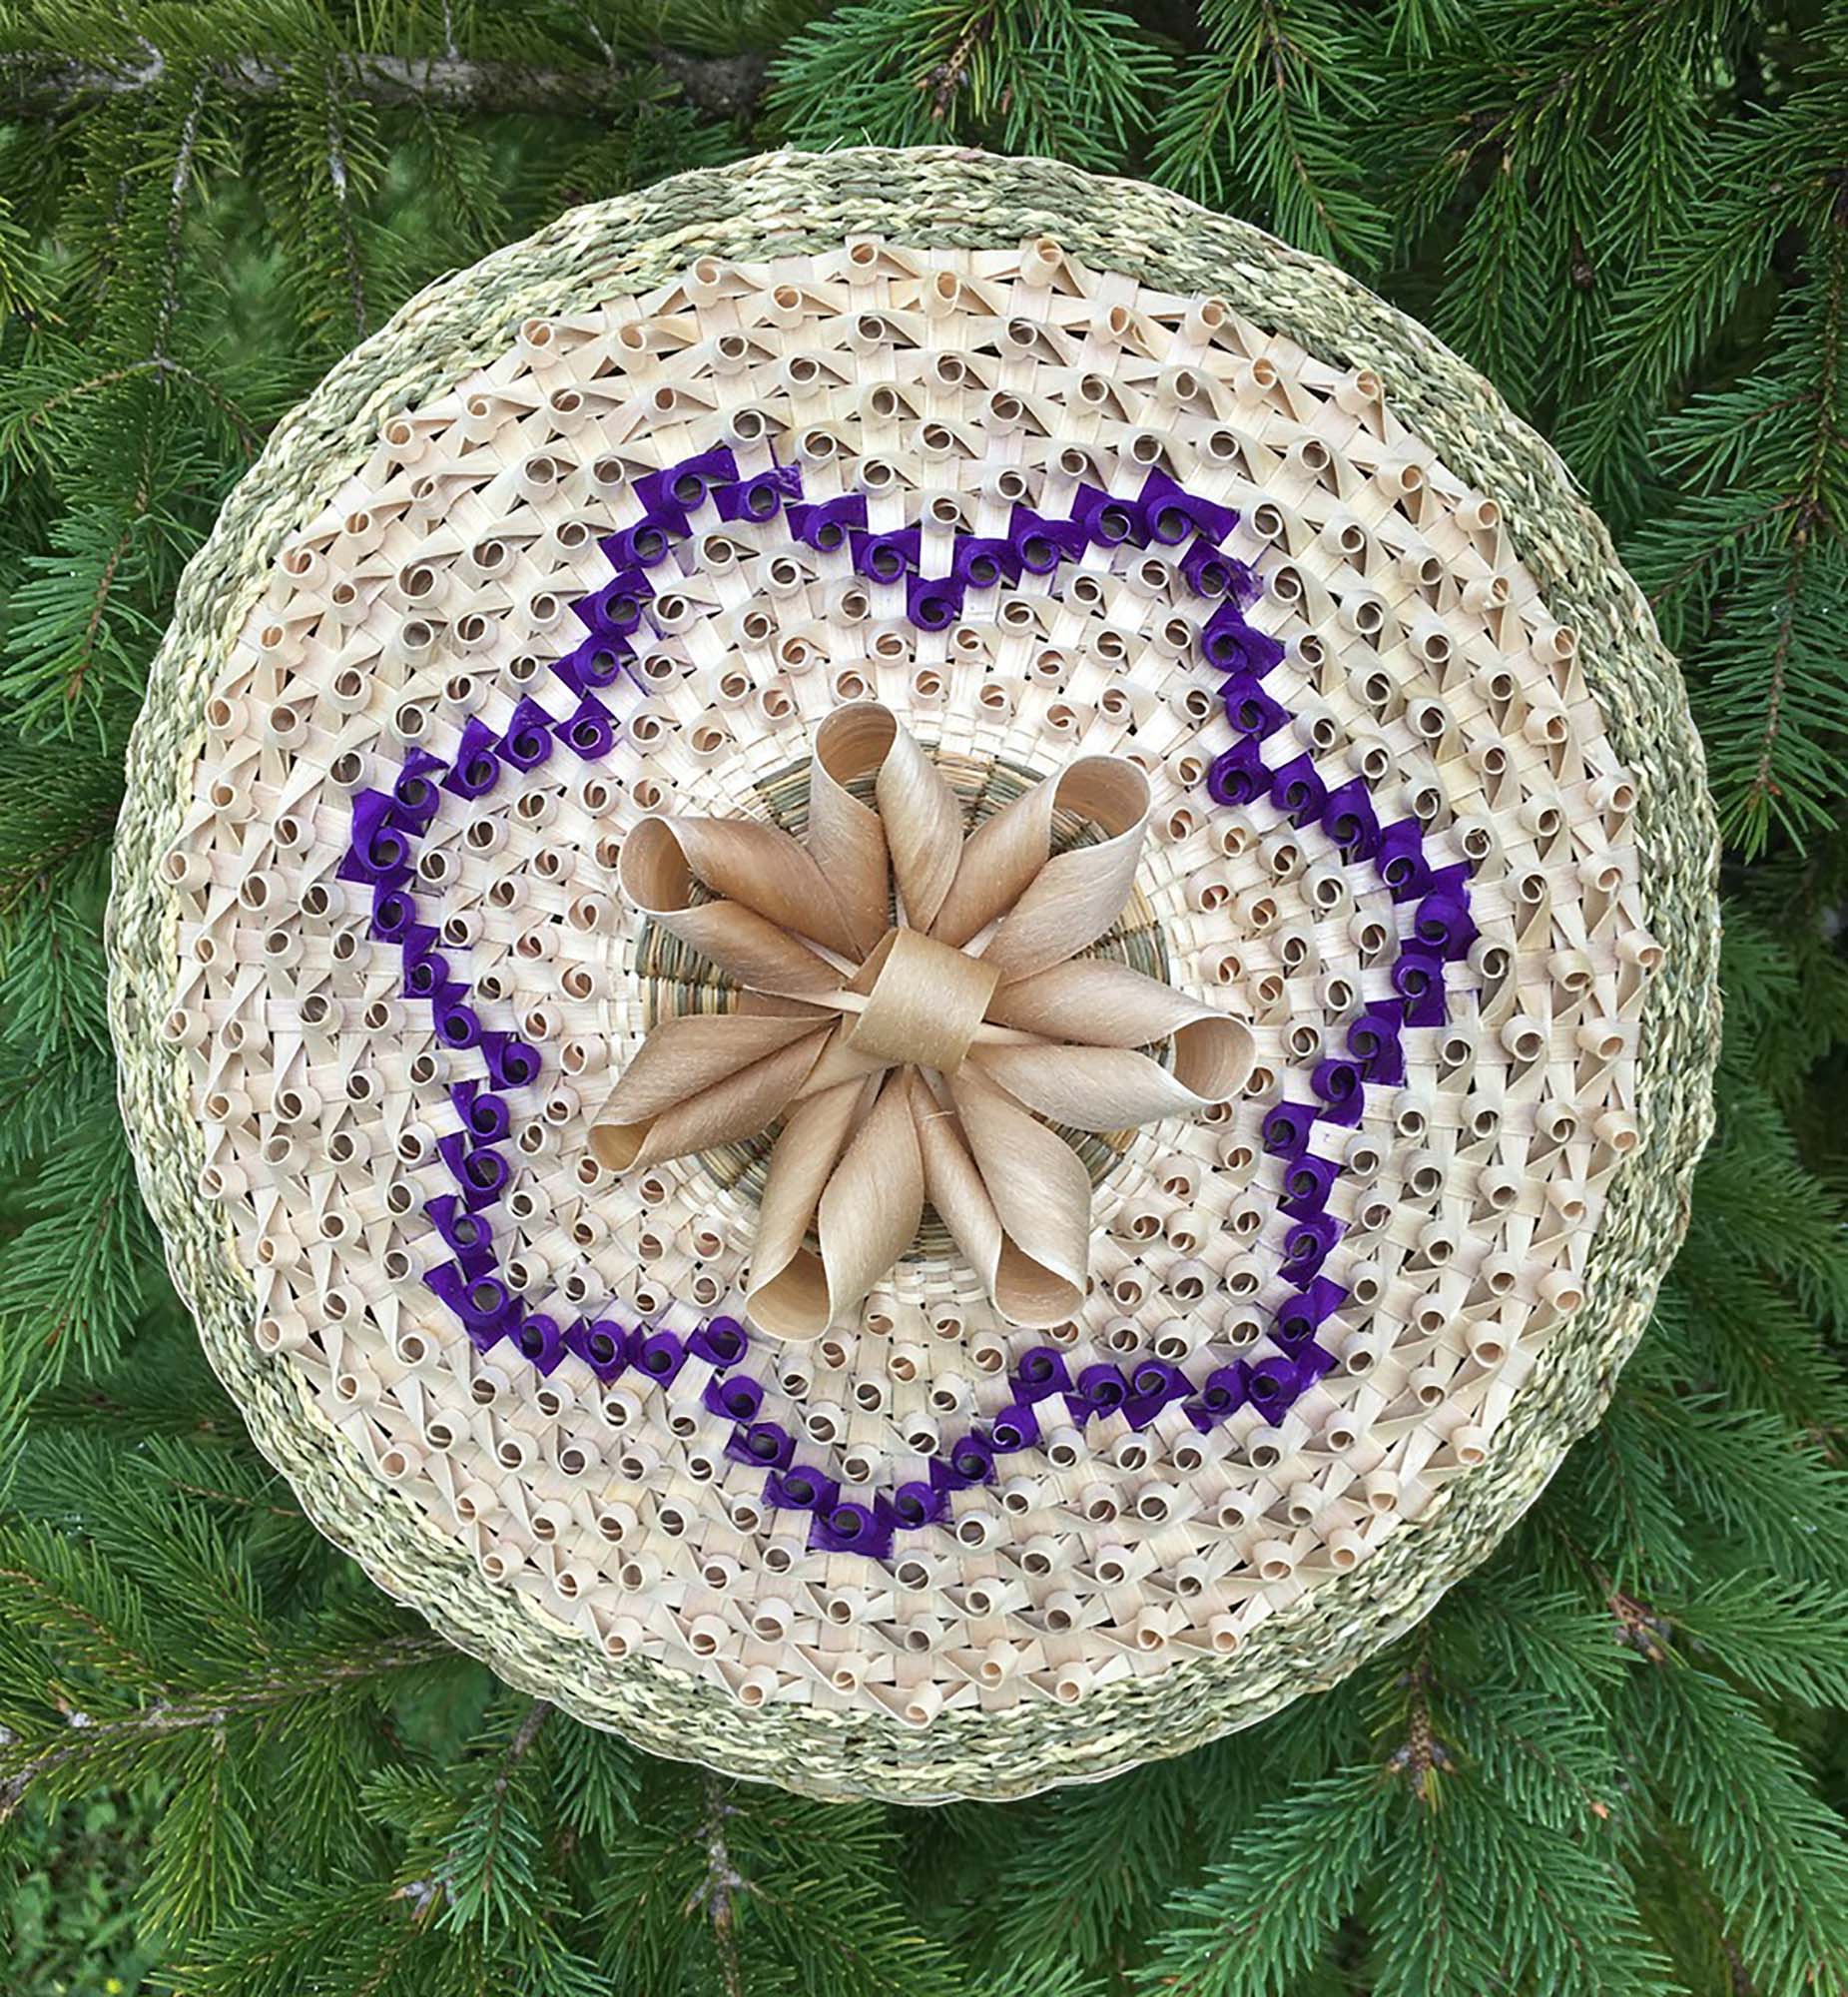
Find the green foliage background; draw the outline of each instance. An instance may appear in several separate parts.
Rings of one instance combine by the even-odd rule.
[[[8,1841],[13,1984],[25,1996],[149,1987],[207,1997],[963,1992],[980,1997],[1482,1997],[1482,1993],[1804,1997],[1847,1990],[1848,1476],[1843,1473],[1843,895],[1848,586],[1848,7],[1800,0],[843,0],[639,7],[594,0],[227,0],[149,5],[40,0],[0,7],[0,1836]],[[776,142],[977,142],[1160,179],[1342,261],[1434,327],[1556,440],[1617,533],[1689,675],[1727,840],[1727,1027],[1718,1135],[1700,1174],[1691,1235],[1612,1409],[1509,1547],[1377,1664],[1248,1736],[1105,1786],[1005,1808],[826,1809],[654,1763],[500,1686],[386,1604],[307,1526],[209,1377],[163,1274],[115,1113],[98,935],[124,741],[179,570],[272,422],[417,286],[577,203]]]

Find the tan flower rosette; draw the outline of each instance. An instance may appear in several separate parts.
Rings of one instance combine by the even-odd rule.
[[[584,210],[418,297],[282,426],[187,575],[134,745],[111,925],[113,1019],[142,1181],[215,1368],[311,1516],[383,1585],[511,1681],[660,1751],[829,1795],[1013,1795],[1182,1749],[1335,1679],[1418,1617],[1501,1537],[1603,1403],[1679,1234],[1713,1058],[1712,828],[1679,682],[1633,589],[1550,453],[1430,336],[1330,269],[1156,190],[958,152],[762,159]]]
[[[1108,1133],[1206,1109],[1237,1094],[1251,1069],[1252,1035],[1243,1024],[1121,964],[1074,960],[1117,922],[1132,888],[1151,808],[1147,777],[1123,757],[1083,757],[987,820],[964,842],[959,803],[919,744],[884,705],[863,702],[835,712],[816,732],[807,841],[757,821],[647,818],[629,835],[618,877],[633,904],[733,979],[754,1009],[668,1018],[654,1028],[591,1131],[593,1153],[616,1172],[646,1166],[754,1135],[783,1117],[764,1189],[745,1303],[750,1321],[782,1339],[812,1339],[849,1316],[913,1245],[927,1197],[1007,1324],[1043,1328],[1071,1319],[1083,1301],[1091,1222],[1091,1182],[1072,1150],[1041,1121]],[[1095,824],[1102,838],[1054,855],[1053,820],[1063,810]],[[847,788],[855,777],[874,778],[872,806]],[[1170,1065],[1140,1049],[1171,1042]]]

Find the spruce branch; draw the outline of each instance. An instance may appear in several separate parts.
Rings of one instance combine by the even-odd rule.
[[[1604,352],[1613,293],[1626,273],[1653,266],[1654,245],[1687,212],[1709,140],[1715,79],[1725,74],[1738,10],[1730,0],[1487,0],[1423,25],[1441,38],[1422,62],[1391,61],[1383,88],[1376,171],[1402,185],[1394,217],[1402,245],[1420,247],[1433,329],[1484,367],[1516,404],[1557,418],[1563,438],[1619,492],[1637,441],[1634,399],[1606,392],[1616,358]]]
[[[105,1784],[131,1788],[147,1879],[109,1918],[170,1937],[163,1974],[183,1997],[425,1997],[438,1990],[604,1997],[609,1989],[819,1997],[1814,1997],[1848,1988],[1848,1870],[1834,1813],[1848,1610],[1848,1279],[1841,1229],[1848,754],[1841,633],[1848,624],[1848,8],[1738,0],[492,0],[0,1],[0,697],[13,724],[0,790],[0,1803],[15,1834]],[[518,1697],[377,1611],[253,1452],[165,1281],[115,1118],[97,940],[123,736],[178,575],[228,482],[330,355],[414,289],[557,210],[741,151],[777,70],[776,111],[799,142],[973,142],[1163,178],[1365,267],[1535,412],[1597,492],[1689,678],[1729,839],[1721,1133],[1696,1180],[1692,1231],[1610,1412],[1506,1551],[1453,1592],[1409,1649],[1246,1736],[1091,1791],[917,1817],[812,1806],[661,1762]]]
[[[27,319],[37,311],[37,286],[34,275],[29,269],[31,241],[26,231],[15,221],[12,202],[0,194],[0,322],[10,313]]]
[[[1352,1907],[1387,1841],[1392,1795],[1378,1765],[1363,1764],[1316,1783],[1302,1785],[1258,1812],[1226,1858],[1210,1866],[1202,1883],[1175,1898],[1168,1923],[1135,1986],[1152,1997],[1276,1997],[1293,1986]]]
[[[193,1483],[176,1476],[168,1479],[171,1488],[177,1493],[202,1499],[210,1502],[263,1513],[295,1523],[305,1523],[305,1516],[299,1507],[279,1505],[251,1495]]]
[[[146,1925],[155,1933],[176,1941],[221,1919],[248,1889],[255,1868],[258,1840],[253,1801],[236,1748],[224,1727],[206,1727],[189,1733],[171,1748],[175,1788],[150,1840],[150,1863],[141,1898]]]
[[[68,1714],[64,1734],[35,1741],[14,1738],[0,1745],[0,1823],[16,1811],[32,1786],[77,1766],[106,1778],[109,1770],[134,1767],[139,1749],[176,1736],[280,1717],[308,1701],[354,1690],[400,1671],[417,1670],[457,1656],[442,1640],[430,1635],[403,1635],[332,1657],[297,1660],[255,1677],[234,1676],[225,1683],[170,1700],[157,1700],[121,1717],[98,1721],[80,1710]]]
[[[1687,495],[1638,537],[1635,558],[1665,628],[1687,654],[1725,832],[1750,855],[1780,832],[1797,844],[1831,824],[1848,765],[1848,740],[1836,678],[1838,629],[1848,585],[1848,185],[1808,245],[1805,277],[1782,298],[1774,325],[1782,339],[1760,372],[1694,399],[1657,429],[1657,449]]]
[[[521,1766],[555,1708],[545,1699],[532,1700],[494,1762],[488,1784],[458,1828],[458,1839],[467,1846],[466,1856],[458,1854],[446,1881],[450,1904],[443,1917],[457,1922],[478,1920],[485,1936],[499,1914],[503,1919],[507,1898],[529,1889],[533,1883],[529,1851],[531,1839],[515,1788]]]
[[[80,1132],[68,1149],[47,1164],[33,1188],[29,1219],[9,1244],[0,1273],[0,1374],[9,1389],[30,1393],[40,1382],[58,1379],[67,1368],[104,1364],[118,1353],[146,1300],[154,1263],[150,1225],[136,1189],[133,1164],[114,1118],[99,1123],[97,1136]]]
[[[148,1653],[138,1593],[125,1586],[108,1590],[105,1610],[81,1599],[78,1577],[68,1566],[61,1571],[55,1552],[35,1565],[0,1564],[0,1590],[19,1600],[37,1628],[59,1630],[78,1647],[83,1664],[124,1679],[160,1689],[163,1675]]]
[[[425,1997],[428,1992],[485,1988],[479,1965],[460,1960],[428,1918],[430,1899],[409,1883],[396,1886],[351,1860],[327,1879],[304,1879],[292,1871],[266,1884],[253,1901],[184,1953],[175,1965],[173,1987],[187,1997],[302,1997],[305,1989],[341,1993],[341,1997]]]
[[[1434,1724],[1431,1694],[1432,1670],[1429,1654],[1428,1632],[1421,1643],[1421,1657],[1400,1678],[1404,1693],[1400,1741],[1387,1756],[1386,1767],[1403,1781],[1420,1805],[1430,1806],[1438,1801],[1440,1776],[1455,1765],[1452,1751]]]
[[[112,832],[123,794],[122,773],[112,760],[74,752],[66,746],[13,741],[0,746],[0,795],[6,806],[0,821],[0,940],[8,917],[30,893],[70,883],[64,878],[69,865]]]
[[[112,1061],[90,1046],[43,1049],[13,1044],[0,1037],[0,1171],[23,1173],[109,1102],[114,1092],[115,1080]]]
[[[991,1930],[998,1945],[1029,1959],[1071,1952],[1093,1961],[1145,1931],[1161,1901],[1189,1877],[1189,1843],[1205,1841],[1201,1789],[1210,1786],[1217,1807],[1235,1815],[1259,1793],[1246,1757],[1228,1753],[1204,1781],[1195,1763],[1163,1762],[1127,1773],[1106,1788],[1065,1790],[1030,1806],[1030,1828],[976,1868],[991,1900],[978,1902],[969,1926]],[[958,1826],[964,1839],[977,1843],[984,1826],[978,1820]],[[1053,1895],[1040,1890],[1047,1875],[1059,1877],[1065,1889]]]
[[[1727,1980],[1727,1997],[1762,1997],[1737,1946],[1726,1932],[1725,1917],[1709,1886],[1680,1847],[1679,1839],[1665,1832],[1655,1840],[1655,1847],[1671,1867],[1677,1883],[1677,1896],[1682,1904],[1696,1909],[1709,1924],[1714,1943],[1723,1958]]]
[[[0,454],[9,454],[26,464],[38,459],[37,441],[52,428],[52,419],[74,403],[140,377],[149,375],[185,383],[197,392],[235,428],[245,456],[254,457],[262,445],[264,432],[236,401],[215,384],[166,352],[157,352],[57,385],[34,397],[23,375],[19,384],[21,392],[10,406],[0,402]]]
[[[1328,0],[1208,0],[1201,10],[1209,47],[1160,114],[1153,165],[1156,175],[1201,200],[1254,210],[1293,243],[1365,267],[1378,262],[1390,236],[1385,211],[1367,195],[1353,164],[1357,147],[1376,114],[1372,54],[1347,9]]]
[[[1684,1841],[1722,1912],[1721,1932],[1730,1938],[1748,1973],[1769,1991],[1838,1991],[1848,1986],[1848,1851],[1838,1817],[1816,1796],[1793,1751],[1754,1704],[1712,1673],[1683,1664],[1634,1674],[1635,1779],[1655,1800],[1676,1838]]]
[[[1073,0],[951,0],[924,9],[905,0],[856,0],[805,28],[776,60],[771,105],[797,143],[820,146],[851,144],[988,144],[1003,150],[1056,155],[1082,165],[1111,165],[1150,119],[1152,96],[1169,71],[1168,60],[1126,13]]]
[[[101,633],[119,571],[134,542],[138,528],[148,512],[151,499],[150,489],[145,483],[137,487],[125,523],[101,565],[76,651],[70,664],[62,693],[66,708],[74,707],[83,697],[89,676],[97,655]]]
[[[638,1795],[646,1766],[643,1756],[618,1736],[577,1721],[563,1720],[548,1732],[549,1776],[559,1819],[571,1835],[608,1843],[632,1827],[636,1820]]]

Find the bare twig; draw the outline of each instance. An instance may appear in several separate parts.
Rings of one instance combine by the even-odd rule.
[[[345,155],[341,100],[338,89],[329,89],[327,101],[327,159],[329,178],[334,197],[343,257],[347,269],[349,296],[356,337],[363,338],[367,330],[367,311],[362,267],[350,208],[349,175]]]
[[[179,276],[185,207],[210,79],[203,73],[196,81],[182,129],[172,180],[162,277],[161,299],[151,356],[156,362],[165,358],[168,337],[180,307]]]
[[[335,57],[334,67],[346,96],[377,106],[421,104],[461,110],[563,115],[594,114],[646,76],[650,63],[539,67],[501,60],[475,60],[446,55],[425,58],[355,52]],[[100,99],[119,99],[158,88],[167,73],[162,53],[147,46],[136,58],[113,62],[75,59],[50,51],[0,54],[0,117],[57,116]],[[768,59],[761,52],[710,58],[661,48],[650,50],[648,59],[698,108],[721,118],[749,115],[764,88]],[[225,58],[208,66],[211,79],[233,98],[260,100],[278,94],[290,79],[291,63],[281,56],[253,53]]]
[[[732,1864],[725,1833],[725,1818],[732,1812],[725,1785],[716,1775],[706,1774],[703,1785],[706,1805],[703,1826],[707,1855],[707,1874],[690,1899],[689,1908],[698,1907],[711,1923],[725,1997],[746,1997],[742,1966],[735,1930],[735,1903],[738,1892],[755,1890]]]
[[[542,1727],[555,1709],[549,1701],[537,1698],[532,1704],[505,1748],[495,1783],[495,1794],[503,1796],[509,1785],[513,1769],[529,1750]]]
[[[1454,1765],[1451,1751],[1435,1730],[1430,1692],[1432,1677],[1428,1649],[1421,1647],[1421,1658],[1401,1679],[1407,1690],[1405,1739],[1386,1760],[1389,1770],[1405,1779],[1420,1803],[1431,1804],[1438,1798],[1440,1775]]]
[[[748,117],[755,109],[765,87],[769,58],[764,53],[749,51],[727,57],[695,57],[664,47],[657,47],[650,52],[656,65],[695,107],[717,117],[731,118]]]

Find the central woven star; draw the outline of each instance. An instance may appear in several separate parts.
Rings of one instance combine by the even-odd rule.
[[[754,1322],[783,1339],[813,1338],[856,1308],[913,1244],[928,1198],[1004,1319],[1028,1327],[1066,1320],[1084,1295],[1092,1188],[1081,1160],[1045,1122],[1105,1133],[1204,1109],[1237,1091],[1251,1069],[1248,1027],[1121,964],[1079,957],[1117,922],[1131,893],[1151,809],[1147,778],[1129,760],[1081,757],[983,822],[964,840],[958,799],[927,755],[885,706],[864,702],[835,711],[814,738],[807,831],[801,840],[758,820],[644,817],[623,845],[618,877],[631,904],[702,955],[740,989],[736,1010],[661,1021],[621,1076],[590,1139],[598,1160],[619,1172],[751,1137],[783,1118],[762,1196],[746,1306]],[[1054,853],[1055,818],[1081,819],[1100,836]],[[871,807],[847,787],[871,776]],[[1168,1064],[1141,1049],[1169,1042]]]

